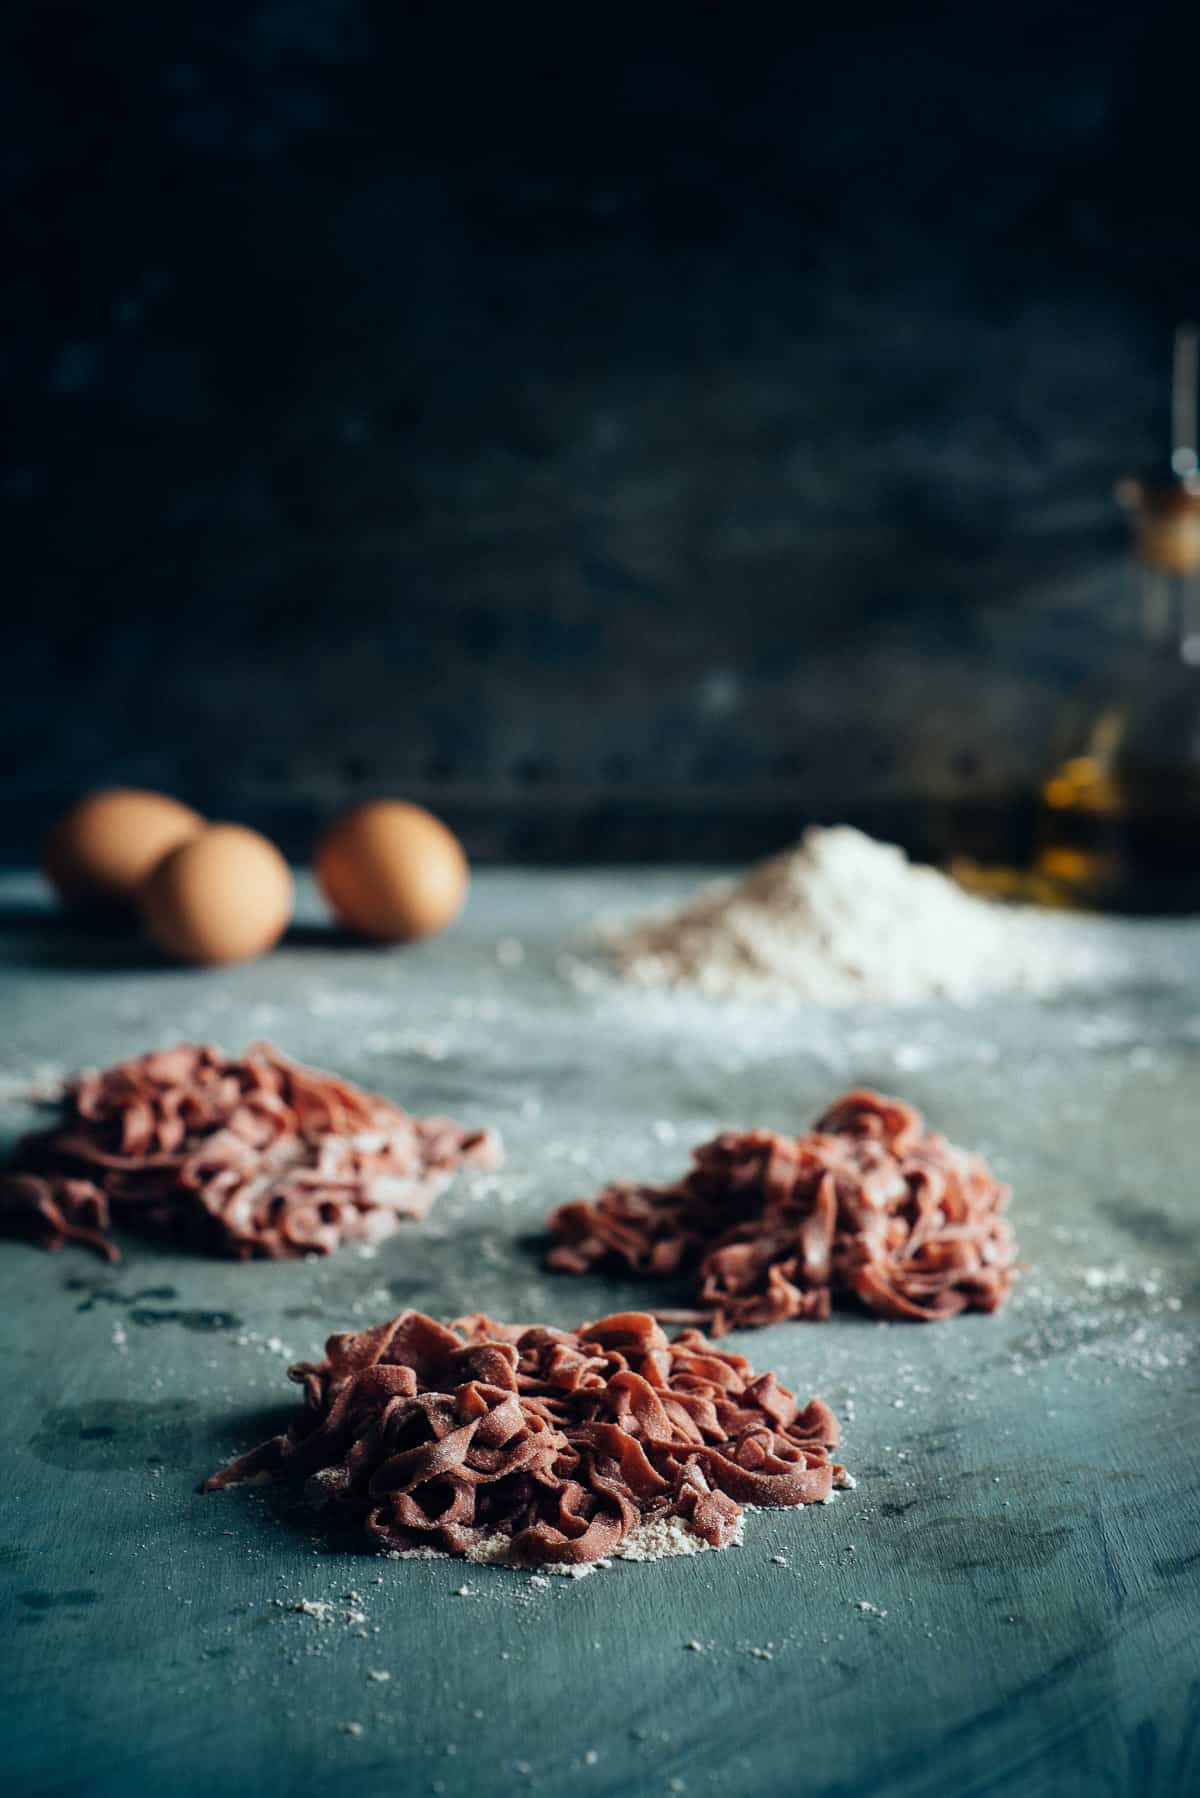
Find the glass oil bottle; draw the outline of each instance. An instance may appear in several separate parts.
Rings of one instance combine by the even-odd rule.
[[[1140,629],[1115,675],[1099,690],[1093,689],[1063,718],[1054,765],[1040,789],[1034,874],[1060,902],[1126,912],[1200,912],[1200,464],[1197,453],[1197,331],[1187,326],[1176,334],[1173,404],[1174,447],[1169,470],[1155,479],[1123,481],[1117,495],[1132,517]]]

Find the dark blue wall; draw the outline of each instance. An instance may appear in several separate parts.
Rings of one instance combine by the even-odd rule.
[[[0,851],[19,855],[48,809],[99,779],[147,780],[278,830],[300,849],[313,820],[352,794],[386,788],[424,797],[460,822],[481,854],[741,854],[787,835],[807,815],[913,818],[931,804],[1021,805],[1061,693],[1113,645],[1122,603],[1122,532],[1110,498],[1114,477],[1163,448],[1170,326],[1200,303],[1193,7],[1042,2],[786,9],[770,24],[752,8],[679,9],[673,25],[622,24],[620,8],[558,9],[550,26],[517,8],[419,7],[354,0],[41,4],[10,10],[3,31],[4,193],[18,264],[4,301],[3,360],[16,425],[2,477],[9,626],[0,717],[6,795]]]

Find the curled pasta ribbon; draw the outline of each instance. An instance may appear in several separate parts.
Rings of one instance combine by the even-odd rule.
[[[828,1317],[834,1297],[848,1294],[884,1317],[922,1321],[944,1319],[968,1309],[995,1311],[1009,1293],[1016,1247],[1003,1211],[1010,1194],[979,1157],[926,1130],[921,1113],[899,1100],[856,1089],[837,1100],[809,1132],[795,1139],[764,1130],[725,1133],[694,1150],[692,1167],[682,1179],[665,1187],[618,1181],[590,1201],[562,1205],[549,1216],[551,1267],[578,1274],[605,1263],[621,1263],[640,1276],[688,1275],[696,1288],[699,1318],[718,1337],[735,1328]]]
[[[290,1368],[305,1397],[288,1430],[228,1464],[203,1484],[206,1491],[267,1479],[305,1480],[331,1515],[358,1525],[384,1550],[430,1547],[457,1555],[497,1535],[508,1540],[512,1558],[529,1563],[587,1563],[612,1552],[639,1523],[675,1515],[712,1546],[722,1546],[735,1535],[743,1504],[789,1506],[824,1500],[847,1476],[829,1457],[838,1440],[838,1422],[819,1399],[802,1408],[772,1374],[756,1374],[744,1356],[721,1353],[693,1328],[671,1341],[649,1314],[623,1312],[572,1331],[501,1325],[475,1314],[448,1328],[411,1310],[365,1333],[330,1336],[323,1361]]]
[[[0,1232],[30,1237],[48,1249],[77,1241],[116,1262],[121,1257],[108,1232],[113,1223],[184,1236],[236,1258],[329,1254],[345,1240],[378,1240],[407,1218],[421,1218],[463,1161],[497,1166],[499,1143],[488,1132],[465,1130],[444,1118],[419,1119],[342,1079],[289,1061],[269,1044],[259,1043],[237,1061],[210,1047],[183,1045],[82,1075],[67,1090],[63,1123],[20,1144],[14,1160],[21,1171],[0,1178]]]

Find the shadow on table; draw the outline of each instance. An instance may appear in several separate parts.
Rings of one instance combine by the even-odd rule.
[[[161,970],[167,964],[131,923],[104,920],[88,921],[27,900],[0,902],[0,940],[20,938],[24,959],[36,966],[87,971]]]
[[[283,936],[280,946],[307,949],[324,949],[353,950],[364,952],[384,950],[391,946],[385,943],[374,942],[356,935],[332,920],[326,921],[301,920],[292,922]]]
[[[24,954],[36,965],[85,971],[159,971],[184,964],[173,963],[144,938],[135,921],[85,919],[30,900],[0,901],[0,944],[7,938],[22,938]],[[358,937],[333,921],[293,921],[278,946],[306,950],[353,951],[365,955],[393,947]]]
[[[28,900],[0,900],[0,931],[17,930],[44,927],[67,921],[49,905]]]
[[[196,1486],[197,1498],[216,1509],[214,1521],[219,1529],[245,1525],[248,1499],[260,1517],[264,1511],[272,1524],[309,1538],[318,1533],[327,1551],[362,1557],[378,1558],[379,1546],[358,1523],[345,1523],[326,1512],[321,1495],[314,1496],[300,1483],[286,1478],[269,1483],[236,1485],[204,1493],[201,1480]],[[275,1436],[284,1434],[297,1409],[293,1407],[258,1408],[235,1415],[223,1430],[223,1439],[243,1445],[237,1452],[242,1453]],[[217,1460],[212,1472],[226,1463]]]

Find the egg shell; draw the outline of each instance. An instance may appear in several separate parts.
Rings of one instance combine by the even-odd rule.
[[[205,821],[195,810],[164,794],[145,790],[117,788],[97,792],[79,801],[52,827],[43,846],[41,866],[64,904],[75,910],[96,914],[133,912],[141,887],[163,856],[204,829]]]
[[[168,956],[189,962],[226,963],[256,957],[275,945],[291,918],[294,891],[291,871],[278,849],[261,834],[237,825],[216,824],[168,854],[157,866],[142,892],[142,915],[148,935]]]
[[[315,859],[315,875],[338,920],[359,934],[375,940],[411,940],[443,930],[461,911],[469,886],[469,868],[462,846],[446,825],[419,805],[395,800],[380,800],[362,804],[333,822],[320,840]]]

